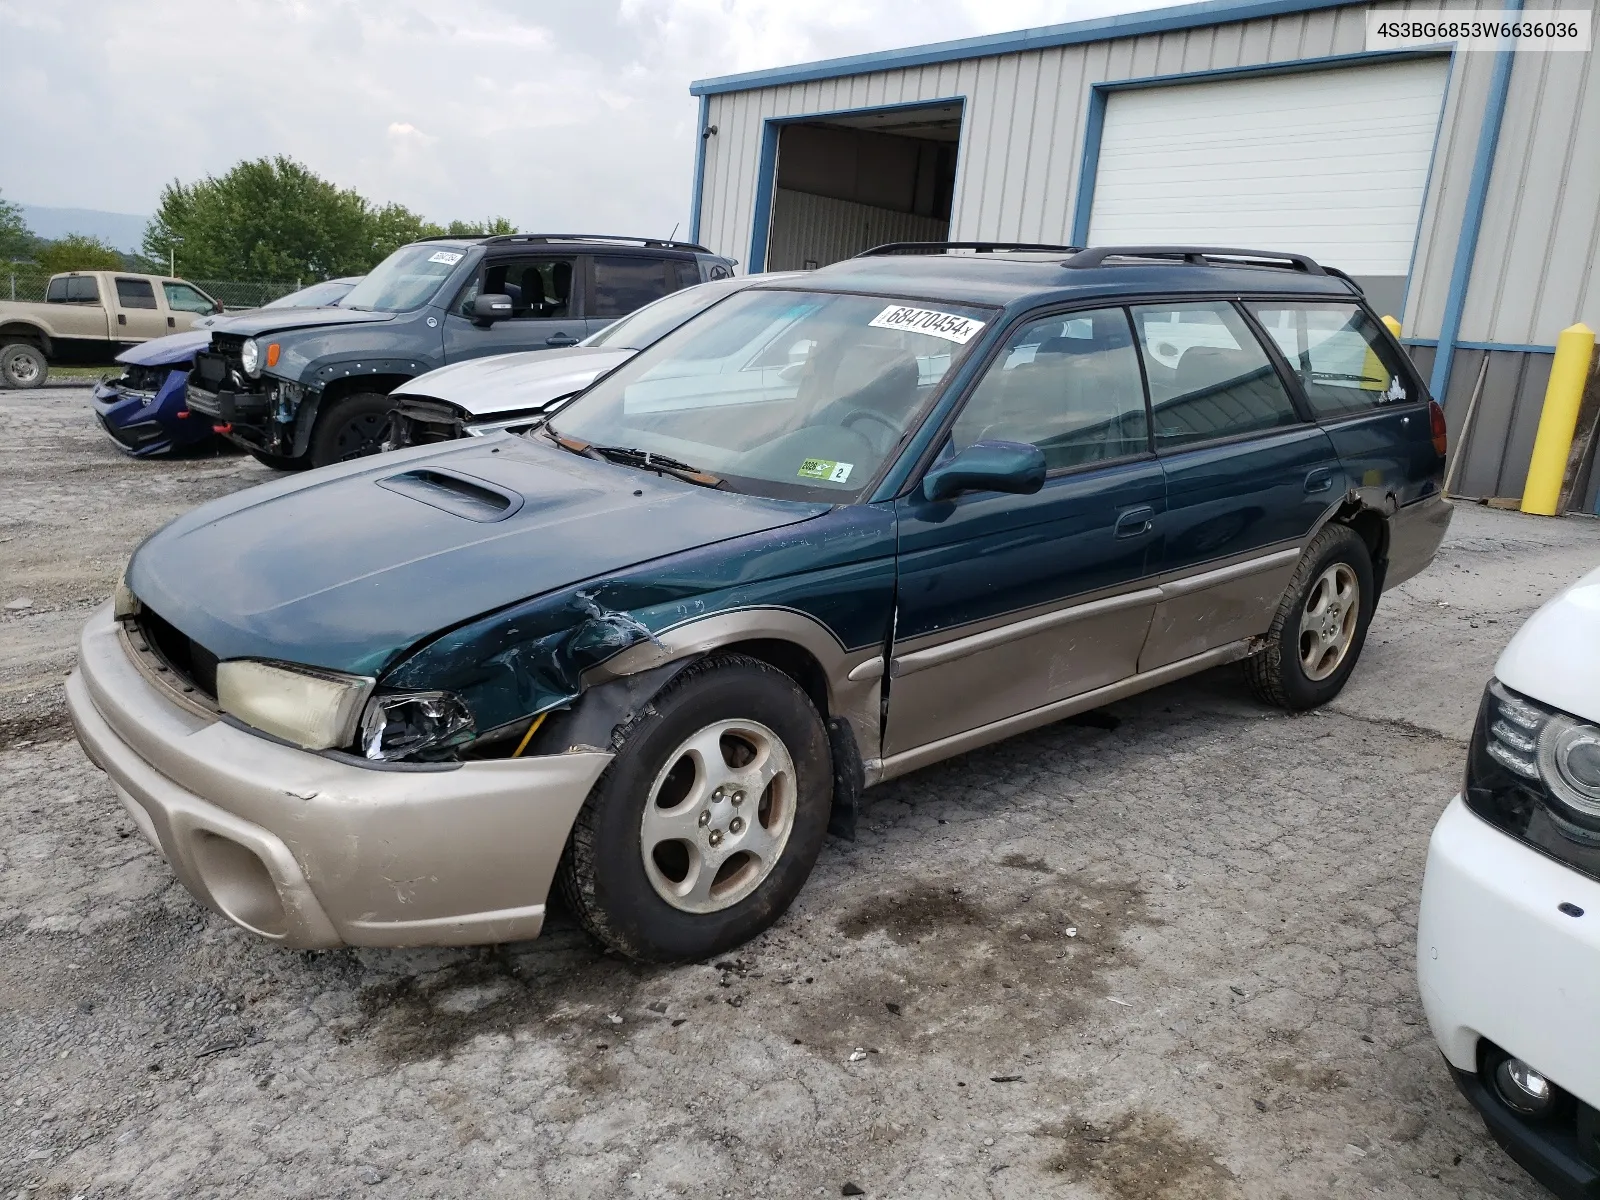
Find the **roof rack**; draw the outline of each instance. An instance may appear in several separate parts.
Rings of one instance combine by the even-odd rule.
[[[526,234],[518,233],[487,236],[481,239],[484,244],[518,243],[539,244],[561,242],[604,243],[618,243],[632,245],[641,245],[652,248],[666,248],[705,253],[711,252],[700,244],[666,239],[618,235],[578,234]]]
[[[1101,267],[1110,258],[1131,258],[1177,260],[1187,264],[1204,266],[1243,265],[1286,268],[1314,275],[1325,275],[1331,273],[1308,256],[1294,253],[1214,247],[1174,246],[1103,246],[1082,250],[1064,263],[1066,267],[1080,269]],[[1237,262],[1227,262],[1219,260],[1242,260]]]
[[[932,254],[961,249],[983,253],[1006,252],[1052,252],[1079,253],[1082,247],[1048,244],[997,242],[967,242],[929,241],[925,242],[898,242],[881,245],[865,250],[853,256],[857,258],[906,254]]]

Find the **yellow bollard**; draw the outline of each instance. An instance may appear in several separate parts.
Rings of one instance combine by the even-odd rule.
[[[1582,399],[1588,379],[1596,338],[1595,332],[1581,322],[1565,329],[1559,335],[1521,504],[1521,512],[1549,516],[1556,515]]]
[[[1398,319],[1391,315],[1385,315],[1380,318],[1382,322],[1397,340],[1401,337],[1401,323]]]
[[[1358,386],[1363,390],[1384,392],[1390,385],[1389,373],[1379,359],[1375,351],[1369,347],[1365,353],[1362,382]],[[1401,329],[1400,322],[1391,315],[1385,315],[1379,319],[1398,341]]]

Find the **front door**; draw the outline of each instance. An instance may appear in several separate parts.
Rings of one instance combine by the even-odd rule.
[[[1132,310],[1150,389],[1155,444],[1166,476],[1168,512],[1159,556],[1163,596],[1138,666],[1144,672],[1266,631],[1309,531],[1345,493],[1344,473],[1328,436],[1298,409],[1273,360],[1237,307],[1226,300],[1139,306]]]
[[[1049,472],[1041,492],[1026,497],[976,491],[933,504],[917,493],[900,501],[899,585],[885,753],[896,755],[1120,680],[1134,673],[1158,595],[1146,579],[1164,500],[1164,478],[1149,448],[1146,404],[1126,312],[1112,308],[1057,314],[1026,323],[1013,334],[964,405],[951,430],[946,455],[982,439],[1031,442],[1043,450]]]
[[[447,362],[518,351],[542,350],[574,345],[587,334],[580,301],[576,258],[541,255],[514,255],[486,259],[474,278],[455,299],[444,318],[444,355]],[[484,327],[470,318],[473,301],[480,294],[503,294],[512,298],[512,316]]]

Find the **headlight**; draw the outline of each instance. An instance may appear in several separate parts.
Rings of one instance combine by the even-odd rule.
[[[261,369],[261,358],[260,349],[254,338],[245,341],[241,349],[241,364],[246,374],[253,378],[258,377]]]
[[[345,748],[353,742],[362,706],[375,684],[372,679],[286,664],[279,665],[255,660],[231,660],[217,664],[217,706],[250,726],[310,750]]]
[[[452,693],[436,691],[377,695],[368,704],[361,725],[360,748],[369,760],[387,760],[443,750],[471,740],[476,733],[473,715],[464,702]]]
[[[113,594],[113,602],[114,616],[115,620],[123,620],[138,614],[141,607],[140,603],[129,587],[125,575],[119,579]]]

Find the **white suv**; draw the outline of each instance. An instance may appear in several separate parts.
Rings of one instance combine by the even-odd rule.
[[[1432,834],[1418,922],[1418,973],[1426,1016],[1462,1091],[1479,1111],[1496,1140],[1535,1177],[1563,1198],[1600,1196],[1600,711],[1600,570],[1593,571],[1555,597],[1528,621],[1502,653],[1481,705],[1461,794],[1453,799]]]

